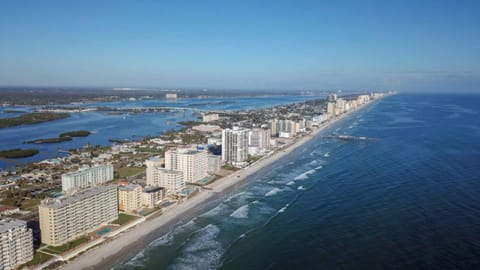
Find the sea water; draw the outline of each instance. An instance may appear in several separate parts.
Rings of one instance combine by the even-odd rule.
[[[118,269],[327,269],[472,269],[480,264],[480,134],[480,95],[437,95],[399,94],[380,100],[327,129],[314,139],[285,158],[249,178],[247,183],[221,200],[206,205],[202,214],[175,227],[172,231],[156,240],[134,258],[126,260]],[[322,138],[331,134],[364,136],[373,140],[348,142]]]

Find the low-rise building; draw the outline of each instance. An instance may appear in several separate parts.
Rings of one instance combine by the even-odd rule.
[[[146,187],[142,192],[142,204],[143,206],[148,208],[152,208],[156,205],[163,200],[163,198],[165,190],[163,187]]]
[[[202,119],[203,122],[210,122],[215,121],[219,119],[219,114],[203,114]]]

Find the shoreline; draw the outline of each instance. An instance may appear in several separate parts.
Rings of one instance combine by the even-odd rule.
[[[59,269],[110,269],[116,265],[129,260],[149,246],[152,241],[169,232],[179,223],[185,222],[193,218],[205,210],[205,206],[216,201],[224,197],[236,189],[246,181],[249,177],[274,164],[316,137],[320,132],[352,115],[352,114],[369,106],[382,98],[368,102],[360,107],[339,116],[322,124],[304,136],[293,140],[288,144],[263,157],[249,166],[222,178],[206,186],[212,190],[203,190],[192,197],[175,206],[171,209],[166,210],[163,214],[146,221],[120,234],[116,237],[112,239],[108,239],[100,245],[85,252],[66,264],[62,265]]]

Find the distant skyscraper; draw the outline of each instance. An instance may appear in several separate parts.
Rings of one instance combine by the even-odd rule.
[[[62,191],[70,191],[74,189],[78,189],[92,187],[113,180],[114,175],[113,172],[113,165],[109,164],[102,165],[97,165],[92,167],[82,168],[75,172],[71,172],[62,174]]]
[[[33,243],[33,238],[31,229],[28,229],[25,221],[14,219],[2,219],[0,222],[0,269],[5,270],[13,269],[24,263],[25,263],[33,259],[34,254]]]
[[[238,127],[233,127],[233,129],[224,129],[222,132],[222,160],[225,162],[230,163],[234,165],[242,165],[248,157],[248,131],[250,130]]]

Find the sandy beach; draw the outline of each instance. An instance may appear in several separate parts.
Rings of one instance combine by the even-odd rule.
[[[358,110],[370,105],[371,102],[360,107],[323,124],[303,137],[293,140],[290,144],[259,160],[250,166],[218,180],[208,186],[212,190],[202,190],[194,196],[177,205],[173,206],[160,216],[153,218],[142,223],[133,228],[122,233],[114,238],[108,240],[99,246],[84,253],[61,267],[61,269],[69,270],[88,269],[110,269],[115,266],[134,256],[145,248],[150,242],[172,230],[178,224],[189,220],[201,213],[205,208],[206,204],[224,197],[234,190],[245,180],[250,176],[262,169],[268,167],[284,157],[310,140],[327,127],[345,118]]]

